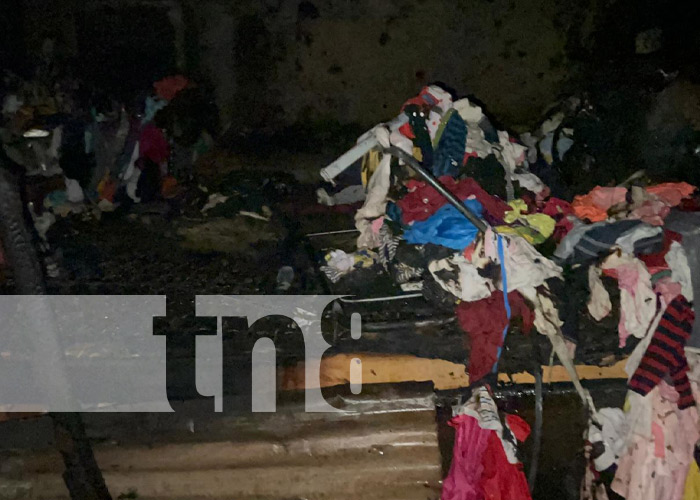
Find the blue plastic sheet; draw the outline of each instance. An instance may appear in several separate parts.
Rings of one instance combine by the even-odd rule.
[[[446,204],[425,221],[415,222],[404,231],[404,239],[410,244],[420,244],[433,243],[457,250],[462,250],[471,244],[478,234],[478,229],[450,204]],[[482,214],[482,205],[476,199],[467,199],[463,204],[480,218]]]

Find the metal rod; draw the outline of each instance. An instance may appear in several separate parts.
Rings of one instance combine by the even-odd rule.
[[[343,230],[329,231],[323,232],[311,233],[304,235],[307,237],[314,237],[339,234],[354,233],[359,232],[359,230],[357,229],[349,229],[347,230]]]
[[[380,332],[390,330],[396,330],[408,328],[421,328],[433,326],[441,326],[452,323],[456,320],[455,316],[451,316],[444,318],[430,319],[414,321],[409,320],[393,322],[368,322],[362,324],[362,330],[369,332]]]
[[[380,302],[398,300],[413,298],[423,297],[423,293],[411,293],[409,294],[400,295],[394,296],[389,296],[372,298],[354,299],[347,299],[343,297],[339,299],[341,302],[350,303],[357,303]]]
[[[490,227],[487,223],[473,213],[435,177],[431,173],[424,169],[416,159],[402,150],[394,146],[390,146],[383,151],[397,158],[402,161],[420,176],[429,184],[474,225],[480,232],[484,233]]]

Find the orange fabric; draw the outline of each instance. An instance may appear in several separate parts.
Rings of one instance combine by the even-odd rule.
[[[579,219],[588,219],[592,222],[599,222],[607,219],[607,210],[614,205],[625,201],[627,192],[627,188],[617,187],[605,187],[597,186],[587,194],[576,196],[571,206],[574,213]]]
[[[691,196],[696,189],[696,187],[684,182],[677,183],[664,183],[646,188],[646,192],[653,194],[672,207],[680,204],[683,199]]]
[[[100,199],[104,199],[108,201],[113,202],[117,187],[117,183],[107,175],[99,183],[97,188]]]
[[[177,181],[171,174],[163,178],[161,188],[161,193],[164,198],[172,198],[177,195],[180,191]]]

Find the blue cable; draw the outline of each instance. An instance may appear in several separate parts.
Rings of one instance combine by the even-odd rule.
[[[508,331],[511,315],[511,310],[508,298],[508,289],[503,242],[503,237],[499,234],[497,234],[497,244],[498,254],[500,262],[502,287],[505,308],[508,321],[503,331],[502,340],[501,344],[498,349],[496,362],[494,364],[492,370],[493,373],[497,373],[498,367],[498,363],[500,359],[503,347]]]

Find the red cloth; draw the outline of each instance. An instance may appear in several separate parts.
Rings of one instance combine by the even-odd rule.
[[[530,434],[530,427],[525,420],[520,417],[516,415],[510,414],[506,414],[506,423],[508,427],[513,434],[517,441],[523,442],[527,439]]]
[[[162,131],[154,123],[148,123],[141,131],[139,142],[139,152],[141,157],[147,158],[159,165],[168,159],[170,155],[169,145]]]
[[[498,348],[502,343],[502,337],[504,329],[509,323],[505,309],[502,291],[496,291],[488,298],[473,302],[462,301],[456,308],[456,315],[461,328],[468,334],[470,341],[469,368],[470,384],[478,381],[489,373],[497,359]],[[522,297],[516,290],[508,294],[508,298],[511,309],[511,318],[522,317],[523,333],[530,333],[534,320],[534,315]]]
[[[570,214],[573,214],[573,210],[570,203],[564,200],[557,198],[553,197],[546,201],[540,212],[556,219],[557,216],[561,216],[563,217]]]
[[[179,91],[183,90],[188,86],[189,82],[187,78],[181,75],[176,75],[167,77],[153,84],[155,90],[157,95],[162,98],[169,101],[173,99]]]
[[[402,221],[406,224],[416,221],[423,221],[427,219],[448,201],[432,187],[421,181],[411,180],[406,184],[410,192],[402,199],[396,202],[402,213]],[[473,195],[482,205],[485,212],[497,219],[502,220],[506,211],[511,209],[505,202],[492,196],[483,189],[474,179],[468,178],[458,181],[448,175],[438,178],[449,191],[462,201]]]
[[[553,236],[554,241],[558,243],[573,229],[574,225],[566,216],[559,221],[555,225]]]
[[[482,463],[484,468],[480,486],[483,493],[483,500],[531,500],[531,497],[522,464],[511,464],[508,460],[501,441],[495,431],[491,431],[487,447],[482,456]]]
[[[463,159],[463,165],[466,165],[469,159],[469,158],[478,157],[478,153],[474,151],[470,152],[466,152]]]
[[[669,230],[664,229],[663,234],[663,249],[658,253],[646,255],[641,254],[637,257],[646,264],[647,268],[668,269],[668,265],[665,260],[665,257],[670,248],[671,244],[675,241],[680,242],[682,241],[682,235]]]

